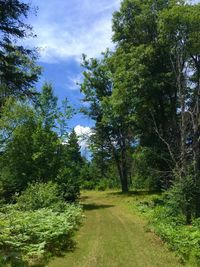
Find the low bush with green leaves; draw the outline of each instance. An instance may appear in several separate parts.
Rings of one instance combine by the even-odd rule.
[[[104,191],[109,188],[109,180],[107,179],[101,179],[98,183],[96,187],[97,190],[100,191]]]
[[[27,188],[20,196],[16,196],[15,199],[17,203],[17,208],[23,211],[35,210],[43,208],[49,208],[53,209],[57,211],[61,209],[62,209],[64,203],[63,199],[60,195],[58,186],[57,184],[52,182],[47,182],[49,183],[40,183],[30,184]]]
[[[17,202],[16,204],[4,206],[1,210],[0,215],[0,255],[5,264],[8,262],[18,266],[15,262],[20,262],[21,266],[27,266],[37,264],[48,259],[51,255],[58,254],[64,250],[72,247],[73,241],[72,237],[80,224],[82,216],[82,209],[76,205],[64,203],[56,193],[57,189],[56,185],[52,183],[47,184],[40,184],[30,185],[26,191],[21,196],[17,197]]]
[[[148,218],[149,222],[149,228],[157,234],[164,241],[169,245],[169,247],[179,255],[183,261],[188,261],[194,266],[199,266],[200,262],[200,219],[194,219],[192,225],[187,225],[185,219],[184,215],[179,213],[175,214],[170,206],[166,200],[166,194],[164,200],[160,197],[152,199],[148,197],[147,200],[140,201],[137,205],[137,209],[144,214]]]

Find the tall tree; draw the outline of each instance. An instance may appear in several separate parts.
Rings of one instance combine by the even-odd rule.
[[[200,169],[200,142],[199,138],[200,130],[200,98],[200,46],[198,40],[200,37],[200,27],[199,23],[200,15],[200,5],[181,5],[179,4],[174,6],[169,10],[165,10],[160,14],[159,25],[160,41],[168,47],[170,59],[170,65],[173,72],[177,91],[177,112],[180,137],[177,141],[179,148],[175,153],[178,167],[178,182],[181,186],[185,200],[182,206],[188,222],[191,223],[193,211],[196,217],[200,217],[200,181],[199,177]]]
[[[121,183],[122,191],[127,193],[128,189],[128,149],[131,145],[130,130],[128,119],[126,115],[126,110],[122,109],[120,111],[114,108],[115,106],[115,101],[112,97],[113,89],[114,88],[113,81],[112,71],[111,67],[109,63],[109,51],[103,55],[102,60],[92,59],[89,61],[84,57],[83,65],[85,69],[84,73],[84,81],[81,86],[81,90],[86,95],[84,100],[90,102],[90,107],[87,113],[96,123],[95,128],[95,134],[103,141],[102,145],[107,148],[107,152],[108,151],[115,161],[118,171]]]
[[[199,154],[199,64],[199,53],[200,49],[198,41],[200,32],[199,24],[200,12],[199,4],[190,5],[183,1],[161,1],[150,0],[146,1],[130,0],[124,0],[119,11],[114,14],[113,23],[114,34],[113,39],[116,43],[116,51],[113,55],[113,82],[114,86],[113,95],[119,110],[126,107],[129,115],[137,130],[139,144],[143,147],[149,147],[161,155],[164,161],[160,166],[160,171],[171,171],[171,177],[175,171],[182,197],[182,209],[189,224],[193,215],[200,216],[199,191]]]
[[[0,34],[1,38],[0,43],[0,107],[4,102],[7,96],[12,96],[20,98],[23,97],[29,97],[33,96],[35,92],[32,89],[33,86],[38,79],[41,69],[36,65],[35,61],[37,57],[37,54],[35,50],[28,49],[17,42],[17,41],[33,35],[31,26],[25,23],[24,21],[27,17],[30,11],[30,5],[22,1],[16,0],[4,0],[0,2]]]
[[[170,57],[167,48],[159,43],[158,23],[159,25],[158,17],[161,11],[171,7],[171,2],[162,0],[158,1],[151,0],[147,1],[130,0],[126,0],[122,2],[120,10],[114,14],[113,21],[113,40],[116,44],[116,50],[111,60],[112,64],[115,89],[113,95],[116,105],[119,109],[125,109],[129,118],[129,123],[134,126],[134,131],[140,146],[148,148],[144,151],[152,151],[152,158],[157,153],[160,163],[156,165],[159,166],[158,173],[160,172],[160,186],[169,186],[172,178],[175,162],[171,159],[169,148],[162,140],[172,140],[172,137],[178,135],[177,128],[177,116],[176,112],[177,106],[177,89],[175,85],[173,73],[170,66]],[[174,148],[178,145],[174,139]],[[167,174],[163,180],[163,173]],[[155,163],[150,167],[155,168]]]

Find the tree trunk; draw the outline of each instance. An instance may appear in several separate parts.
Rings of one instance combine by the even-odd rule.
[[[128,188],[128,175],[127,166],[126,149],[126,142],[124,138],[122,138],[121,145],[121,181],[122,191],[123,193],[127,193],[129,191]]]
[[[196,190],[195,199],[195,217],[198,218],[200,217],[200,143],[199,145],[200,127],[199,123],[200,121],[200,69],[199,62],[195,60],[195,64],[197,69],[198,79],[197,90],[196,103],[196,107],[194,111],[193,128],[194,133],[192,134],[194,135],[193,142],[193,159],[194,163],[195,181]]]
[[[121,163],[119,159],[116,155],[116,151],[114,154],[114,156],[117,167],[119,175],[121,186],[122,191],[123,193],[127,193],[129,191],[128,188],[128,179],[127,175],[126,164],[125,166],[121,160]]]
[[[123,137],[120,145],[121,151],[121,157],[120,159],[114,146],[112,144],[112,150],[113,154],[117,167],[120,179],[121,187],[123,193],[127,193],[129,191],[128,186],[128,175],[127,168],[126,151],[126,145],[125,140]]]
[[[126,167],[125,165],[124,167],[122,163],[120,166],[120,178],[122,193],[128,193],[129,189],[128,188],[128,179]]]
[[[188,225],[192,223],[192,219],[191,206],[189,203],[186,208],[186,222]]]

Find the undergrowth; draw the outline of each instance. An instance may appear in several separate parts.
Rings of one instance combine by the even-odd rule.
[[[60,254],[64,251],[72,249],[74,245],[73,236],[81,222],[82,214],[82,210],[80,206],[66,203],[59,198],[57,192],[56,185],[52,183],[45,184],[40,184],[30,185],[29,187],[21,196],[17,197],[17,203],[9,205],[2,206],[0,212],[0,266],[7,266],[6,264],[10,264],[9,266],[40,266],[49,260],[51,256]]]
[[[166,196],[164,195],[162,196],[148,196],[142,200],[138,200],[136,206],[139,212],[146,216],[149,222],[148,229],[156,233],[163,241],[167,243],[170,248],[180,257],[183,262],[189,262],[193,266],[200,266],[200,219],[194,219],[192,225],[186,225],[184,216],[180,214],[176,214],[172,211],[171,207],[167,205]]]

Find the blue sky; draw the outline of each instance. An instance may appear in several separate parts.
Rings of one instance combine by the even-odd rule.
[[[43,73],[38,86],[45,82],[51,82],[54,88],[56,94],[60,100],[67,97],[75,108],[80,108],[82,96],[76,83],[81,81],[81,56],[83,53],[88,55],[88,57],[98,57],[107,47],[112,48],[113,45],[111,41],[112,31],[112,13],[120,8],[120,0],[50,0],[46,1],[38,0],[31,0],[32,6],[38,6],[37,16],[31,15],[28,20],[33,27],[37,38],[25,40],[27,44],[33,47],[39,47],[40,53],[39,65],[43,66]],[[93,122],[81,114],[77,114],[70,122],[71,127],[79,126],[88,127],[92,126]]]

